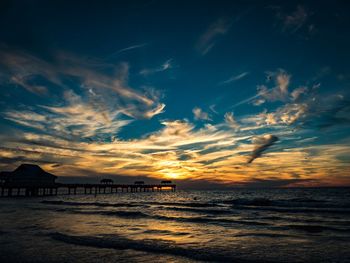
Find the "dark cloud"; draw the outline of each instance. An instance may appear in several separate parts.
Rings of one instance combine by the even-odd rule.
[[[254,149],[248,162],[249,163],[253,162],[254,160],[262,155],[262,153],[275,143],[277,140],[278,142],[278,137],[274,135],[268,134],[267,135],[259,136],[254,138],[253,141],[253,142],[255,145]]]

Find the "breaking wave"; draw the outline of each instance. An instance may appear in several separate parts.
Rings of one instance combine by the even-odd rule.
[[[129,249],[146,252],[157,254],[165,254],[183,257],[194,260],[198,260],[220,262],[230,262],[234,261],[239,262],[251,262],[235,256],[228,252],[211,249],[202,249],[186,248],[179,246],[174,242],[153,239],[141,240],[135,240],[116,235],[92,236],[83,236],[69,235],[57,232],[48,234],[50,237],[55,240],[70,244],[100,248],[105,248],[121,250]]]

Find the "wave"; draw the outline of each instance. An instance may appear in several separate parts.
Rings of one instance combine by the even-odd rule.
[[[189,202],[185,203],[179,202],[145,202],[145,204],[153,205],[168,206],[185,207],[199,207],[197,208],[204,207],[219,207],[223,205],[213,202],[204,203],[196,202]]]
[[[92,202],[77,202],[65,201],[57,200],[59,201],[51,200],[44,200],[40,203],[47,204],[55,205],[72,206],[89,206],[108,207],[138,207],[143,206],[145,205],[134,203],[112,203]]]
[[[170,221],[192,223],[215,224],[223,225],[221,224],[249,225],[252,226],[271,225],[268,223],[249,220],[236,220],[228,218],[221,218],[201,216],[193,217],[181,217],[161,215],[144,213],[139,211],[119,210],[115,211],[97,210],[80,210],[75,208],[73,209],[66,209],[59,212],[64,212],[68,213],[90,215],[99,215],[112,217],[116,217],[130,219],[149,219],[165,221]],[[53,211],[57,211],[55,210],[51,209]]]
[[[285,227],[289,229],[298,230],[307,232],[312,233],[320,233],[324,231],[343,232],[350,232],[350,229],[347,228],[347,229],[332,227],[320,225],[286,225]]]
[[[142,232],[145,234],[153,234],[168,235],[183,236],[190,235],[190,233],[186,232],[176,232],[168,230],[161,230],[153,229],[149,229]]]
[[[239,199],[227,200],[223,201],[223,203],[237,205],[261,206],[274,206],[293,207],[297,206],[310,207],[325,207],[325,206],[329,207],[328,201],[315,199],[307,198],[301,198],[283,199],[273,200],[266,198],[251,198],[253,199],[237,198]]]
[[[260,233],[250,233],[236,234],[235,237],[262,237],[279,238],[286,238],[295,237],[295,236],[287,234],[273,233],[262,233],[258,232]]]
[[[257,210],[274,212],[287,213],[313,213],[320,214],[318,213],[325,214],[350,214],[350,210],[348,209],[325,208],[305,208],[301,207],[291,208],[280,207],[276,206],[277,207],[270,206],[266,207],[250,206],[235,206],[232,208],[236,209],[247,210]]]
[[[288,216],[286,217],[282,215],[280,216],[263,216],[258,218],[261,220],[277,221],[281,221],[285,222],[285,221],[297,223],[305,223],[310,224],[308,223],[315,224],[334,224],[342,226],[348,226],[350,225],[350,221],[345,219],[335,219],[331,219],[323,217],[317,217],[307,218],[303,217],[299,218],[294,216]]]
[[[265,210],[279,212],[304,213],[333,213],[350,214],[350,208],[349,204],[341,204],[331,203],[327,201],[314,199],[304,198],[285,199],[273,200],[265,198],[258,198],[248,199],[238,198],[240,199],[226,200],[222,201],[222,203],[230,205],[235,209],[242,209]]]
[[[194,260],[217,262],[230,262],[234,261],[241,262],[253,262],[238,257],[228,252],[212,249],[199,249],[178,246],[175,242],[154,239],[140,240],[134,240],[118,235],[90,236],[84,236],[70,235],[56,232],[48,234],[52,239],[70,244],[93,247],[96,248],[104,248],[122,250],[130,249],[140,251],[157,254],[165,254],[183,257]],[[260,262],[255,260],[254,260],[254,262]]]
[[[231,210],[225,210],[219,209],[221,210],[215,209],[200,209],[196,208],[182,207],[167,207],[164,209],[169,210],[177,211],[190,212],[196,213],[213,214],[234,214],[235,212]]]
[[[144,218],[144,219],[148,218],[152,218],[152,216],[142,212],[138,211],[125,211],[121,210],[115,211],[104,211],[98,210],[94,211],[74,210],[66,210],[65,212],[77,214],[92,215],[98,215],[115,217],[131,219],[140,219]]]
[[[142,218],[146,218],[150,217],[149,215],[138,211],[100,211],[96,213],[99,214],[109,216],[115,216],[123,218],[131,218],[135,219]]]
[[[268,206],[272,205],[272,201],[268,199],[264,198],[256,198],[252,199],[241,199],[227,200],[222,202],[226,204],[239,205],[256,206]]]
[[[232,224],[256,226],[263,225],[270,225],[270,224],[263,222],[254,221],[242,220],[237,220],[226,218],[221,218],[201,217],[172,217],[160,215],[156,215],[151,217],[154,218],[152,219],[171,221],[183,222],[194,223],[215,224]]]

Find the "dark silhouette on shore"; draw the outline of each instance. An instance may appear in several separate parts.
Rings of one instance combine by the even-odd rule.
[[[119,192],[152,192],[166,190],[176,191],[176,185],[171,183],[171,181],[163,181],[159,184],[146,184],[142,181],[137,181],[133,184],[115,184],[112,179],[102,179],[99,184],[69,184],[57,183],[56,180],[58,177],[43,170],[40,166],[31,164],[22,164],[12,172],[0,172],[0,197],[25,196],[25,197],[46,196],[62,194],[93,194],[95,195],[103,193],[103,194],[110,193],[110,194]]]

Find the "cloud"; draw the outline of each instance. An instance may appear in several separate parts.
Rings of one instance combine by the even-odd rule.
[[[283,11],[280,7],[275,8],[277,11],[276,15],[277,19],[281,22],[282,32],[292,34],[294,34],[300,31],[308,35],[313,34],[316,30],[316,28],[314,24],[310,21],[311,19],[312,13],[309,12],[306,7],[302,5],[298,5],[292,12],[287,12]]]
[[[73,140],[52,134],[44,134],[27,131],[13,132],[6,134],[0,134],[1,145],[0,150],[0,158],[11,159],[16,161],[0,164],[0,169],[10,170],[16,167],[20,162],[30,162],[42,164],[43,168],[60,176],[83,176],[92,175],[102,177],[114,174],[126,176],[123,180],[131,181],[135,178],[141,176],[150,180],[164,178],[186,182],[187,180],[199,182],[203,181],[214,182],[213,186],[219,184],[242,187],[249,186],[249,182],[266,180],[266,184],[261,185],[269,186],[268,180],[279,181],[298,179],[302,185],[324,185],[328,174],[333,174],[332,185],[337,185],[339,176],[350,171],[345,157],[350,155],[350,146],[333,144],[303,148],[294,147],[294,145],[269,153],[269,158],[265,158],[263,162],[257,162],[253,165],[246,165],[247,159],[246,154],[251,151],[252,146],[248,141],[253,137],[245,131],[224,129],[224,124],[208,125],[198,128],[193,124],[185,120],[164,120],[160,129],[136,139],[126,140],[119,139],[113,140]],[[261,155],[263,151],[259,153],[257,145],[267,144],[270,139],[266,138],[258,142],[256,137],[261,137],[258,132],[254,138],[256,153]],[[312,183],[302,179],[314,179]],[[36,116],[39,122],[41,117]],[[281,136],[277,134],[268,136]],[[272,182],[271,185],[278,186]]]
[[[205,55],[214,47],[218,40],[220,36],[227,34],[231,26],[231,22],[229,20],[222,18],[221,18],[209,26],[207,30],[201,35],[196,45],[197,50],[201,55]]]
[[[277,178],[273,179],[258,179],[252,178],[252,179],[245,182],[238,184],[242,187],[255,188],[277,188],[281,187],[298,186],[306,186],[311,184],[309,183],[317,183],[317,180],[313,179],[297,179],[299,178],[293,179],[281,179]]]
[[[224,119],[225,121],[228,126],[234,129],[236,129],[240,127],[240,126],[237,122],[232,112],[227,112],[226,114],[225,112]]]
[[[146,43],[142,43],[140,44],[132,45],[128,47],[124,48],[121,49],[113,53],[107,57],[107,59],[110,58],[116,57],[115,56],[125,52],[128,51],[141,48],[145,47],[146,46],[150,44]]]
[[[307,87],[300,87],[295,89],[291,92],[291,94],[290,95],[292,100],[295,101],[297,101],[303,94],[307,93],[308,89]]]
[[[279,72],[275,72],[269,73],[268,78],[271,79],[273,78],[275,83],[275,87],[269,89],[264,85],[262,85],[258,86],[258,88],[257,99],[252,103],[255,105],[260,105],[266,102],[267,101],[273,102],[274,101],[285,101],[288,97],[289,94],[288,89],[290,82],[291,75],[282,70],[277,71]]]
[[[296,88],[291,94],[289,101],[285,104],[270,112],[264,111],[256,116],[256,124],[277,125],[283,124],[288,125],[296,125],[297,127],[320,128],[329,128],[340,125],[350,125],[350,99],[339,94],[325,96],[317,92],[317,86],[315,86],[310,89],[306,87]]]
[[[305,8],[304,7],[299,5],[294,12],[289,15],[286,15],[284,18],[284,25],[286,29],[290,29],[295,32],[296,31],[304,25],[308,17],[308,15]]]
[[[129,85],[129,64],[121,63],[116,66],[106,65],[107,71],[95,67],[95,60],[78,57],[64,53],[56,54],[49,62],[24,53],[15,54],[6,53],[15,60],[6,65],[1,62],[7,81],[16,76],[22,81],[23,91],[27,92],[25,84],[32,85],[36,84],[36,77],[44,78],[49,83],[46,87],[49,97],[45,98],[45,103],[19,106],[12,104],[1,110],[1,116],[9,121],[0,122],[0,140],[2,144],[0,148],[0,169],[11,169],[22,162],[31,162],[41,164],[43,168],[55,174],[65,176],[83,176],[88,175],[109,176],[113,174],[123,175],[127,178],[141,176],[145,178],[165,178],[173,180],[184,180],[183,184],[195,182],[214,182],[213,185],[240,186],[252,184],[285,186],[290,184],[301,185],[329,183],[336,185],[342,182],[339,178],[349,172],[348,158],[350,150],[346,143],[342,145],[333,144],[318,146],[300,147],[316,134],[309,133],[310,127],[327,128],[342,124],[349,124],[350,111],[348,98],[344,94],[320,95],[317,87],[298,86],[293,90],[290,83],[290,74],[280,70],[270,74],[267,86],[273,83],[266,94],[258,94],[245,102],[251,102],[259,97],[266,103],[270,101],[279,101],[277,108],[257,114],[244,116],[239,118],[229,111],[219,122],[197,126],[187,120],[162,120],[159,128],[137,138],[125,139],[118,136],[121,129],[127,129],[129,123],[139,119],[149,119],[165,111],[165,104],[161,102],[162,93],[153,88],[138,89]],[[252,165],[247,165],[247,154],[251,153],[249,163],[258,158],[283,135],[283,147],[278,147],[262,161],[257,161]],[[194,113],[200,120],[211,121],[211,115],[196,106]],[[295,125],[303,129],[290,129],[285,125]],[[335,180],[325,179],[330,174],[334,175]],[[211,106],[212,114],[217,111]],[[57,88],[54,94],[52,87]]]
[[[258,106],[263,104],[267,102],[281,101],[285,101],[291,98],[288,89],[290,83],[291,75],[281,69],[275,72],[267,72],[267,82],[274,80],[275,86],[269,89],[266,85],[259,85],[257,89],[257,94],[248,98],[238,102],[231,107],[233,108],[248,103],[253,103],[253,105]],[[302,91],[297,91],[301,94],[294,94],[294,96],[303,94]]]
[[[163,103],[159,104],[157,104],[159,105],[155,108],[147,112],[145,112],[144,116],[146,119],[150,119],[156,115],[160,114],[164,112],[164,109],[166,105]]]
[[[308,105],[304,103],[288,103],[281,107],[277,108],[277,110],[270,112],[265,111],[259,114],[258,115],[258,119],[257,123],[263,123],[267,125],[285,124],[290,125],[301,119],[306,117],[308,110],[309,112]]]
[[[250,73],[248,72],[243,72],[243,73],[236,75],[232,76],[228,79],[219,83],[218,85],[226,85],[236,81],[242,79],[248,75]]]
[[[144,69],[140,71],[140,74],[145,76],[160,72],[162,72],[170,69],[174,67],[172,63],[172,59],[169,59],[166,61],[159,67],[154,68]]]
[[[251,155],[250,160],[249,158],[248,163],[250,163],[254,161],[255,159],[260,157],[264,151],[265,151],[277,141],[278,141],[278,137],[274,135],[268,134],[267,135],[259,136],[253,138],[254,148]]]
[[[100,114],[106,115],[106,111],[116,111],[121,112],[132,118],[150,118],[163,112],[165,105],[159,102],[160,96],[157,97],[155,92],[143,92],[128,85],[129,73],[129,65],[126,63],[121,63],[116,66],[105,64],[109,72],[116,72],[113,74],[106,74],[100,67],[96,67],[96,64],[100,64],[98,59],[87,59],[63,52],[57,52],[49,62],[24,52],[12,50],[1,50],[0,55],[3,59],[0,62],[1,66],[5,69],[8,79],[14,83],[21,86],[30,92],[34,92],[38,95],[46,94],[50,96],[50,90],[57,86],[63,91],[72,89],[67,84],[67,79],[71,79],[70,85],[76,87],[80,87],[80,91],[88,98],[88,103],[95,107]],[[36,85],[36,78],[44,79],[47,85]]]
[[[209,106],[209,108],[213,113],[218,114],[218,111],[215,109],[216,105],[217,104],[213,104]]]
[[[197,120],[208,120],[210,121],[211,119],[208,113],[203,111],[201,108],[197,107],[195,107],[192,111],[194,115],[194,119]]]
[[[45,87],[46,86],[33,84],[28,81],[28,78],[24,77],[21,78],[17,76],[13,76],[10,81],[24,88],[28,91],[37,95],[42,96],[48,95],[48,89]]]
[[[92,138],[96,139],[101,138],[107,138],[117,133],[121,127],[125,126],[131,122],[131,120],[126,120],[121,118],[121,111],[109,111],[101,112],[90,104],[86,102],[79,96],[72,91],[65,91],[65,105],[59,106],[40,106],[35,112],[31,110],[17,111],[11,110],[4,112],[4,117],[20,125],[36,129],[44,133],[48,133],[60,137],[68,138],[74,140],[79,140],[87,138]]]

